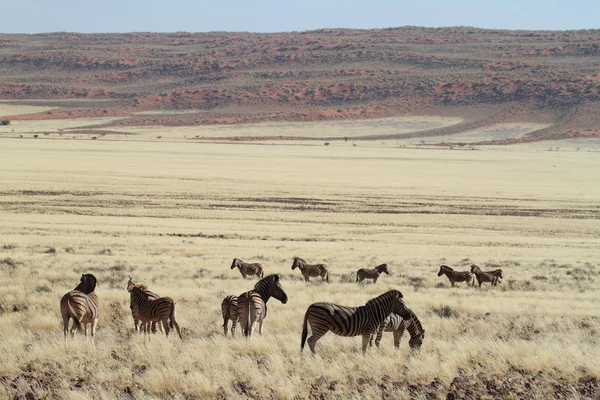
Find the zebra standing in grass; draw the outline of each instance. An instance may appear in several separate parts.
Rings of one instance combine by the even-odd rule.
[[[231,335],[234,336],[235,331],[238,320],[237,306],[238,302],[238,296],[230,295],[225,298],[222,302],[221,306],[222,314],[224,322],[222,327],[224,328],[224,333],[227,337],[228,321],[231,320],[232,322],[231,331]]]
[[[298,257],[294,257],[294,260],[291,269],[293,270],[299,268],[306,282],[309,282],[309,277],[314,277],[321,276],[322,280],[326,280],[329,284],[329,278],[328,267],[324,264],[319,264],[311,265],[307,264],[304,260]]]
[[[259,278],[263,278],[264,276],[263,266],[259,263],[246,263],[240,259],[234,258],[230,269],[232,270],[237,267],[240,271],[244,279],[248,275],[250,276],[255,275]]]
[[[480,288],[484,282],[489,282],[492,286],[496,286],[498,282],[498,276],[494,273],[483,272],[477,265],[473,264],[471,266],[471,271],[475,276],[479,285]],[[501,271],[500,274],[501,276]]]
[[[420,348],[424,339],[425,332],[419,320],[411,309],[406,308],[406,310],[412,317],[408,319],[404,319],[399,315],[394,313],[390,314],[380,326],[377,332],[375,343],[378,348],[384,332],[393,332],[394,342],[395,349],[398,349],[402,337],[405,329],[410,333],[409,345],[411,349],[416,350]],[[372,347],[372,337],[370,345]]]
[[[347,337],[362,335],[362,352],[365,353],[372,335],[392,312],[399,314],[403,319],[410,319],[411,315],[407,311],[402,299],[402,293],[396,290],[392,290],[368,301],[365,306],[355,307],[349,307],[326,302],[313,303],[308,308],[305,314],[301,339],[301,351],[303,350],[308,334],[307,325],[310,324],[312,335],[308,339],[309,347],[314,354],[316,342],[330,330],[337,335]]]
[[[74,336],[74,330],[81,331],[81,324],[84,328],[85,335],[87,338],[87,325],[90,324],[91,328],[91,337],[93,342],[99,315],[99,301],[95,291],[97,280],[93,274],[82,274],[79,285],[73,290],[65,294],[60,301],[60,308],[63,321],[63,326],[65,341],[67,337],[69,320],[73,318],[73,324],[71,330],[71,336]]]
[[[140,323],[138,309],[135,303],[130,299],[130,308],[134,322],[134,328],[136,332],[140,332],[143,328]],[[145,291],[149,299],[154,300],[158,299],[161,296],[151,291],[146,289]],[[157,326],[156,322],[151,322],[151,332],[155,334],[157,330]],[[131,277],[129,277],[128,285],[134,285],[133,281]],[[159,323],[158,327],[162,333],[163,330],[162,325]]]
[[[147,293],[147,286],[142,284],[136,284],[130,279],[127,289],[130,294],[130,300],[132,305],[138,309],[138,316],[144,328],[145,337],[150,332],[151,322],[157,322],[162,323],[166,336],[168,337],[170,330],[175,328],[182,340],[180,329],[175,317],[175,303],[170,297],[162,297],[155,299],[151,299]]]
[[[502,269],[495,269],[497,270],[487,271],[485,272],[492,275],[494,275],[497,279],[497,283],[501,283],[501,279],[503,279],[503,274]]]
[[[472,273],[468,271],[455,271],[447,265],[441,265],[437,276],[441,276],[444,274],[447,276],[451,283],[453,288],[457,282],[466,282],[468,287],[471,283],[471,286],[474,286],[474,282],[475,280]]]
[[[263,278],[257,282],[253,290],[244,293],[237,297],[237,316],[245,336],[249,339],[252,335],[253,327],[257,322],[259,325],[259,333],[262,334],[263,322],[267,315],[267,303],[270,298],[273,297],[280,301],[282,304],[286,304],[289,299],[281,286],[279,274],[272,274]]]
[[[388,272],[387,264],[382,264],[373,269],[368,269],[362,268],[357,271],[357,275],[356,282],[361,282],[365,279],[372,279],[375,284],[381,273],[385,273],[389,275],[389,270]]]

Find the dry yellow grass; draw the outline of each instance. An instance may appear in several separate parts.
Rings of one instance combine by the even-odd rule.
[[[66,141],[1,139],[0,154],[0,378],[0,399],[30,393],[51,398],[177,398],[252,397],[301,398],[423,398],[453,394],[510,398],[595,398],[581,383],[581,377],[600,375],[599,258],[600,169],[598,157],[586,152],[552,153],[524,149],[471,151],[415,150],[382,148]],[[318,357],[299,352],[303,312],[315,300],[358,305],[391,288],[399,289],[428,332],[421,352],[411,355],[404,337],[400,352],[394,352],[391,336],[385,335],[381,349],[361,355],[359,338],[341,338],[329,333],[317,343]],[[266,273],[280,272],[290,301],[285,306],[272,299],[263,335],[250,340],[223,338],[219,305],[224,296],[249,290],[256,283],[229,269],[233,257],[263,263]],[[145,346],[143,337],[133,334],[126,283],[130,275],[157,293],[174,297],[184,339],[155,337]],[[95,349],[80,337],[63,344],[58,299],[76,285],[83,271],[97,275],[102,310]],[[441,262],[465,270],[473,261],[486,269],[500,265],[506,277],[496,289],[450,288],[447,279],[436,275]],[[290,271],[293,255],[330,265],[332,284],[304,284],[298,271]],[[356,285],[354,272],[361,267],[371,268],[385,261],[392,272],[374,284]],[[489,393],[491,384],[497,385],[496,396]]]

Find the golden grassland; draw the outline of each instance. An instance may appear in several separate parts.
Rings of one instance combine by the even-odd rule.
[[[24,396],[31,398],[401,398],[599,398],[600,350],[600,159],[591,152],[542,152],[527,148],[462,151],[353,147],[240,145],[107,141],[73,141],[0,139],[0,394],[0,399]],[[361,355],[359,338],[342,338],[329,333],[317,343],[318,356],[299,352],[303,313],[311,302],[326,301],[358,306],[389,289],[399,289],[427,331],[422,350],[411,354],[405,337],[397,352],[388,333],[379,348]],[[256,282],[229,269],[233,257],[263,264],[267,273],[280,273],[290,301],[285,305],[271,299],[264,334],[250,339],[223,337],[220,304],[224,296],[250,290]],[[133,331],[126,285],[128,276],[177,301],[177,317],[185,338],[154,336],[147,342]],[[94,347],[80,335],[64,344],[59,309],[59,297],[76,286],[82,273],[92,273],[99,278],[97,293],[101,301],[101,317]],[[495,288],[450,287],[446,277],[436,277],[441,262],[463,270],[475,262],[484,269],[503,268],[505,279]],[[290,269],[294,255],[330,265],[332,283],[304,283],[299,273]],[[392,273],[375,284],[356,285],[355,270],[386,262]]]

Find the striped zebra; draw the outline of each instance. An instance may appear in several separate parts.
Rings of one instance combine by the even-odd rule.
[[[445,274],[451,282],[453,288],[457,282],[466,282],[468,287],[470,283],[473,287],[475,281],[474,277],[472,273],[468,271],[455,271],[447,265],[441,265],[438,273],[438,277]]]
[[[473,264],[471,266],[471,271],[475,276],[480,288],[484,282],[489,282],[492,286],[496,286],[498,282],[499,278],[497,272],[493,271],[492,273],[484,272],[477,265]],[[501,270],[495,270],[500,271],[499,275],[501,276]]]
[[[388,272],[387,264],[382,264],[373,269],[368,269],[362,268],[357,271],[357,275],[356,282],[361,282],[365,279],[372,279],[375,284],[381,273],[385,273],[389,275],[389,270]]]
[[[299,268],[306,282],[309,282],[309,277],[314,277],[321,276],[322,280],[326,280],[329,284],[329,277],[328,268],[326,265],[322,264],[309,265],[302,259],[298,257],[294,257],[294,260],[291,269],[293,270]]]
[[[135,303],[130,299],[130,308],[134,322],[134,328],[136,332],[141,332],[139,331],[144,328],[141,326],[138,313],[138,309]],[[158,299],[161,296],[151,291],[146,289],[145,291],[149,299],[154,300]],[[152,321],[151,326],[151,332],[156,334],[157,328],[157,323]],[[135,285],[131,277],[129,277],[128,285]],[[158,329],[163,332],[162,324],[158,324]]]
[[[497,283],[501,283],[501,279],[503,279],[503,274],[502,269],[495,269],[497,270],[487,271],[486,272],[486,273],[494,275],[497,279]]]
[[[149,334],[152,322],[157,322],[162,323],[167,338],[170,331],[174,327],[182,340],[182,337],[179,326],[175,317],[175,303],[170,297],[162,297],[155,299],[151,299],[147,293],[147,286],[142,284],[136,284],[130,279],[127,289],[130,294],[130,301],[138,311],[138,316],[144,328],[144,332],[145,336]]]
[[[224,333],[227,337],[228,321],[231,320],[232,322],[231,331],[231,335],[234,336],[236,327],[238,320],[237,306],[238,302],[238,296],[230,295],[225,298],[222,302],[221,306],[222,314],[224,322],[222,327],[224,328]]]
[[[259,263],[246,263],[240,259],[234,258],[230,269],[232,270],[237,267],[240,271],[244,279],[248,276],[256,275],[259,279],[264,277],[264,273],[262,265]]]
[[[80,331],[83,324],[86,339],[87,337],[87,326],[90,324],[91,337],[93,342],[99,315],[99,301],[95,291],[97,280],[93,274],[82,274],[79,285],[73,290],[67,293],[61,298],[60,305],[61,314],[63,321],[63,328],[65,341],[67,337],[69,321],[72,317],[73,323],[71,330],[71,335],[73,338],[75,330]]]
[[[316,342],[330,330],[337,335],[347,337],[362,335],[362,352],[365,353],[372,335],[392,312],[399,314],[402,318],[411,319],[410,315],[406,310],[402,298],[402,293],[396,290],[392,290],[368,301],[364,306],[356,307],[349,307],[326,302],[318,302],[310,305],[305,314],[301,339],[301,352],[304,348],[308,332],[307,325],[310,324],[312,335],[308,339],[309,347],[314,355]]]
[[[279,274],[272,274],[263,278],[257,282],[253,290],[244,293],[237,297],[237,314],[240,325],[246,337],[251,338],[254,325],[257,323],[259,324],[259,333],[262,334],[263,322],[267,315],[267,303],[270,298],[273,297],[280,301],[282,304],[286,304],[289,299],[281,286]]]
[[[425,332],[419,320],[411,309],[407,308],[405,309],[412,317],[408,319],[403,319],[400,315],[393,313],[388,316],[380,326],[377,332],[375,343],[378,348],[384,332],[393,332],[394,345],[397,350],[398,348],[405,329],[410,333],[409,345],[411,349],[416,350],[420,348],[424,339]]]

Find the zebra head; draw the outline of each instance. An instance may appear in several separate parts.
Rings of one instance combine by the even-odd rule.
[[[388,267],[387,264],[381,264],[375,268],[379,273],[383,273],[383,272],[389,275]]]
[[[440,276],[441,276],[447,272],[448,271],[453,271],[453,269],[446,265],[442,265],[441,264],[440,269],[437,275]]]
[[[269,295],[279,300],[283,304],[287,304],[288,298],[280,283],[280,274],[272,274],[260,279],[255,286],[255,290],[260,293],[267,291]]]
[[[141,284],[137,284],[133,281],[131,277],[130,278],[128,282],[127,289],[127,291],[130,293],[134,291],[134,289],[138,289],[142,291],[144,291],[148,290],[148,289],[147,285]]]
[[[92,293],[95,289],[97,282],[97,280],[94,275],[90,274],[82,274],[80,286],[81,284],[82,288],[80,291],[86,294]]]
[[[238,268],[238,262],[241,261],[236,258],[234,258],[230,269],[232,270],[236,268],[237,266]]]
[[[293,270],[306,264],[306,262],[302,259],[299,257],[294,257],[294,260],[291,269]]]
[[[472,264],[471,267],[471,273],[481,273],[481,269],[475,264]]]
[[[425,331],[421,329],[421,332],[410,338],[409,343],[411,350],[419,350],[422,345],[425,335]]]

